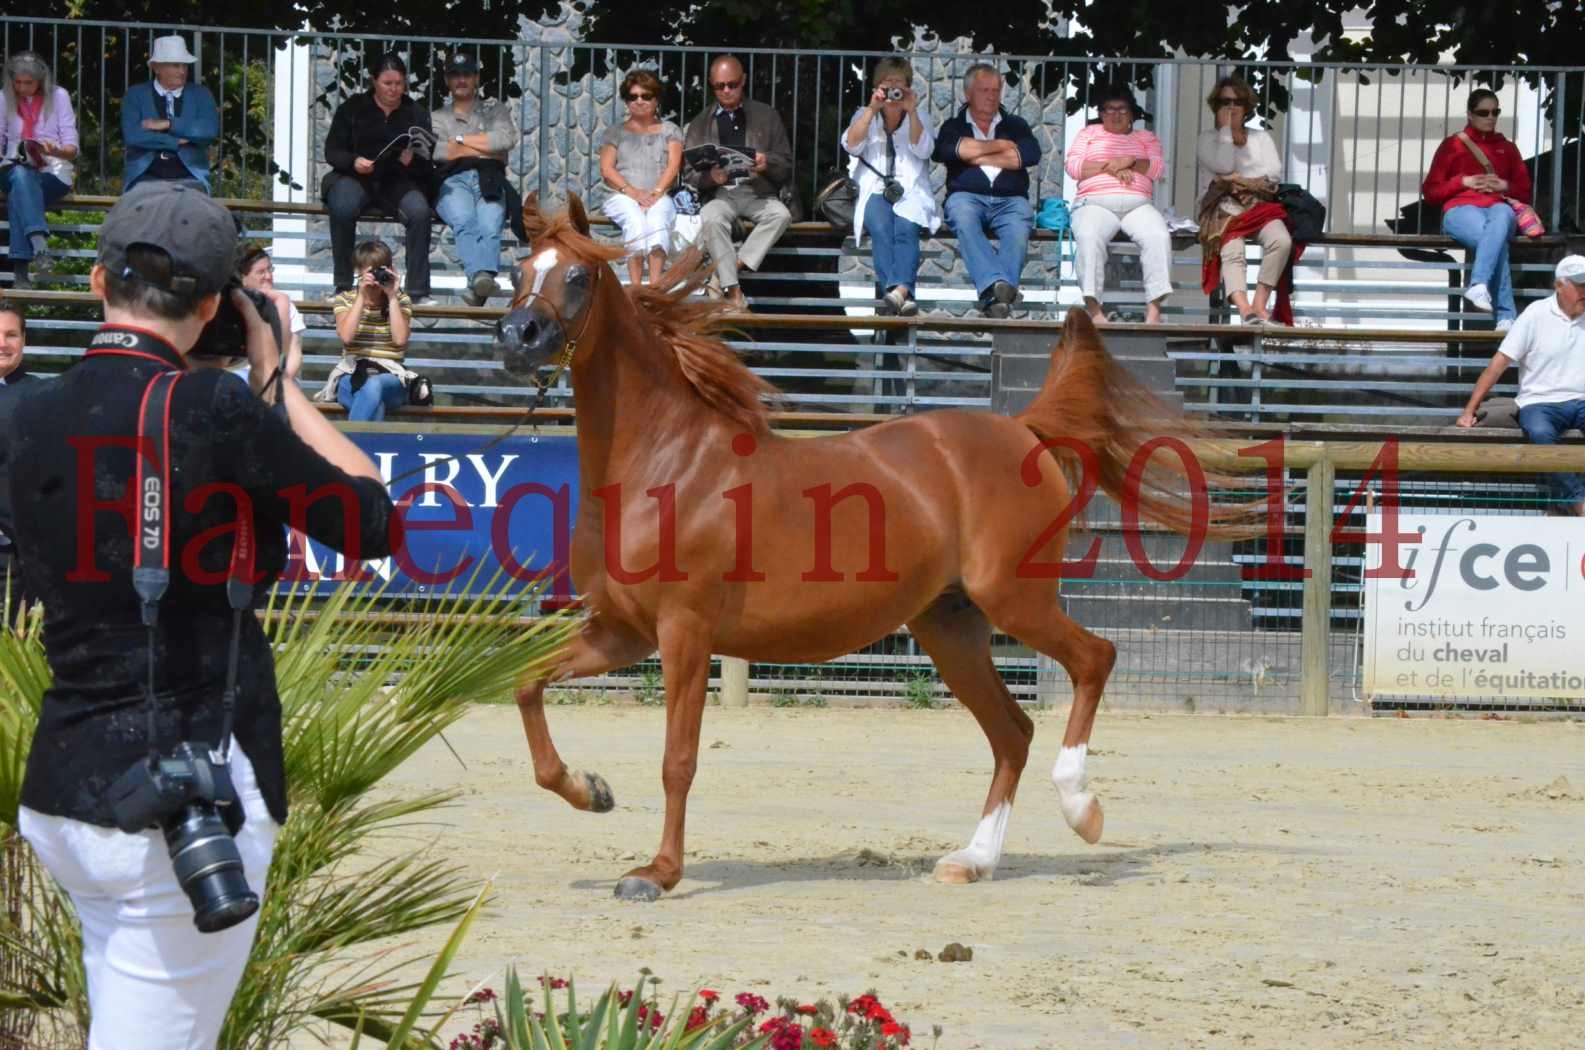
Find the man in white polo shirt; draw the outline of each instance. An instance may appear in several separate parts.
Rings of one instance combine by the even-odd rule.
[[[1511,364],[1519,365],[1517,405],[1519,423],[1531,443],[1555,444],[1568,429],[1585,430],[1585,255],[1568,255],[1556,265],[1554,295],[1526,307],[1479,378],[1456,425],[1467,428],[1476,425],[1475,409]],[[1556,508],[1564,513],[1585,515],[1585,474],[1549,474]]]

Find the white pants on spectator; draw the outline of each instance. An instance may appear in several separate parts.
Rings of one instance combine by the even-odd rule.
[[[161,831],[131,835],[75,820],[41,814],[23,806],[18,827],[46,868],[68,893],[81,920],[91,1020],[88,1050],[213,1050],[250,952],[259,915],[224,931],[204,935],[194,927],[192,905],[176,879]],[[247,818],[236,840],[249,886],[261,896],[279,827],[270,816],[258,788],[250,761],[235,745],[231,751],[231,771]]]
[[[631,254],[645,256],[656,247],[669,254],[672,250],[673,244],[672,234],[676,219],[675,207],[670,195],[664,195],[648,209],[644,209],[636,200],[624,194],[614,194],[607,197],[602,206],[604,213],[615,222],[621,230],[623,243]]]
[[[1262,252],[1257,281],[1275,289],[1292,251],[1292,237],[1282,220],[1271,220],[1257,232],[1257,240],[1261,247]],[[1221,252],[1223,283],[1229,294],[1236,292],[1247,292],[1246,240],[1234,237],[1223,242]]]
[[[1077,278],[1081,292],[1085,297],[1104,303],[1105,271],[1109,244],[1119,229],[1139,247],[1146,301],[1153,301],[1170,294],[1171,236],[1164,218],[1148,198],[1135,194],[1089,195],[1079,200],[1072,213]]]

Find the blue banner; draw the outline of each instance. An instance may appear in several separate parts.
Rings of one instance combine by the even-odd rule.
[[[572,523],[577,513],[578,468],[576,439],[566,436],[513,435],[490,446],[490,433],[431,435],[395,432],[360,432],[347,435],[373,459],[392,490],[404,528],[404,540],[391,557],[353,566],[359,578],[383,583],[391,595],[421,597],[444,591],[482,590],[494,578],[492,593],[516,592],[541,579],[549,581],[547,599],[565,601],[574,594],[567,566]],[[353,578],[341,555],[295,532],[281,585],[306,588]]]

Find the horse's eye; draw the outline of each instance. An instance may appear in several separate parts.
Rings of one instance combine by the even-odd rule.
[[[591,285],[592,275],[588,268],[580,264],[575,264],[567,269],[564,280],[568,286],[578,289],[586,289]]]

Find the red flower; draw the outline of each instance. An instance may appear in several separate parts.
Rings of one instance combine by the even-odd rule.
[[[834,1047],[837,1043],[837,1035],[830,1030],[819,1027],[814,1027],[808,1032],[808,1037],[816,1046],[821,1048]]]
[[[470,994],[464,1002],[469,1005],[487,1003],[495,1000],[497,996],[493,989],[488,987],[484,987]]]
[[[537,979],[542,987],[548,985],[553,990],[562,989],[567,987],[569,982],[565,979],[554,977],[541,976]]]
[[[890,1012],[877,1002],[867,1012],[866,1017],[870,1020],[882,1022],[884,1024],[888,1024],[893,1023],[894,1019]]]
[[[769,1002],[762,997],[749,993],[740,993],[735,996],[735,1002],[751,1014],[757,1014],[763,1012],[769,1008]]]
[[[905,1046],[909,1044],[911,1033],[907,1025],[901,1024],[894,1021],[889,1021],[882,1025],[882,1035],[895,1039],[898,1045]]]
[[[692,1031],[708,1024],[710,1019],[708,1006],[700,1006],[692,1007],[684,1031]]]
[[[847,1011],[861,1017],[869,1016],[872,1009],[880,1007],[879,1001],[874,995],[864,994],[853,999],[847,1006]]]
[[[813,1004],[801,1004],[794,1007],[797,1014],[808,1016],[815,1015],[818,1011],[818,1007]]]
[[[710,989],[700,989],[697,993],[700,999],[706,1003],[715,1003],[720,997],[717,991]]]

